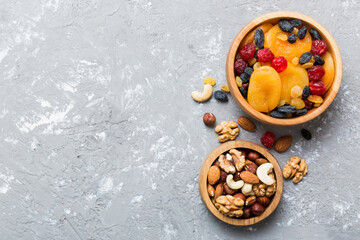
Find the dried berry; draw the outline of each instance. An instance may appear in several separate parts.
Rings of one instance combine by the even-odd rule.
[[[289,21],[290,23],[293,27],[297,27],[301,25],[302,25],[302,21],[298,19],[293,19]]]
[[[315,60],[314,65],[319,65],[323,66],[325,63],[325,61],[320,56],[316,55],[314,57]]]
[[[219,90],[215,91],[214,94],[215,99],[217,99],[217,100],[222,102],[226,102],[228,101],[228,97],[227,96],[223,91]]]
[[[270,112],[270,116],[276,118],[287,118],[286,114],[284,113],[280,113],[279,111],[275,110],[274,110]]]
[[[263,30],[260,28],[259,27],[256,31],[254,36],[255,44],[259,49],[262,49],[264,46],[264,42],[265,38]]]
[[[320,81],[311,81],[309,85],[311,95],[317,95],[321,96],[321,95],[325,94],[326,90],[326,84],[324,82]]]
[[[308,111],[305,107],[304,108],[296,110],[295,115],[300,116],[305,115]]]
[[[261,49],[257,52],[257,56],[260,62],[264,63],[271,62],[273,60],[274,56],[274,55],[269,48],[263,48],[265,49]]]
[[[305,86],[302,93],[302,99],[307,99],[310,94],[310,90],[309,86]]]
[[[246,83],[244,84],[243,85],[244,89],[246,89],[247,91],[249,84],[250,83]]]
[[[283,113],[295,113],[296,109],[296,107],[295,106],[287,105],[283,105],[285,106],[278,107],[278,112]]]
[[[243,72],[241,75],[240,73],[240,77],[242,81],[242,84],[248,83],[250,79],[250,77],[247,73]]]
[[[314,107],[314,103],[313,103],[306,99],[303,100],[305,104],[305,108],[308,110],[310,110]]]
[[[301,135],[307,140],[311,140],[312,136],[311,132],[305,129],[301,129]]]
[[[289,37],[288,35],[287,41],[292,44],[296,42],[297,38],[297,37],[295,33],[292,33]]]
[[[244,73],[249,74],[247,75],[251,76],[254,70],[250,67],[248,67],[244,69]]]
[[[308,27],[304,26],[300,28],[298,34],[298,38],[302,40],[303,39],[305,38],[307,32],[307,28]]]
[[[274,58],[271,63],[271,66],[279,73],[284,71],[287,67],[287,61],[283,56],[279,56],[279,57]]]
[[[312,67],[308,69],[308,76],[310,81],[314,81],[319,80],[324,76],[325,72],[324,68],[322,66],[318,65],[314,66],[312,66]]]
[[[240,87],[239,89],[242,95],[246,100],[247,97],[247,91],[244,87]]]
[[[317,55],[321,57],[321,56],[325,54],[328,48],[326,42],[325,42],[321,40],[315,40],[312,44],[312,46],[311,51],[314,56]]]
[[[281,20],[280,20],[278,24],[280,28],[283,32],[291,33],[292,32],[294,27],[291,25],[289,21],[283,19]]]
[[[311,35],[313,40],[322,40],[322,38],[320,34],[316,29],[313,28],[309,30],[309,32]]]
[[[248,68],[248,64],[247,61],[245,61],[242,59],[237,59],[234,64],[234,69],[238,75],[239,75],[244,72],[244,70],[247,66]]]
[[[209,84],[213,86],[216,84],[216,80],[214,78],[208,77],[204,79],[204,84]]]
[[[299,61],[298,63],[302,65],[308,62],[309,62],[312,57],[312,53],[310,52],[306,52],[304,53],[300,56]]]
[[[275,134],[271,132],[267,131],[260,140],[261,140],[261,142],[265,147],[270,148],[271,148],[275,140]]]
[[[251,42],[252,43],[249,43],[244,46],[240,49],[239,53],[242,59],[246,61],[247,60],[254,58],[254,53],[255,55],[256,48],[255,44]]]

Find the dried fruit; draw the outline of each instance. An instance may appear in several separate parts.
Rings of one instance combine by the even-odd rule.
[[[296,66],[296,64],[297,66],[299,62],[299,58],[295,57],[294,57],[291,62],[292,62],[292,64]]]
[[[326,91],[331,87],[334,80],[335,68],[334,61],[332,57],[331,53],[327,52],[321,57],[323,58],[325,62],[323,66],[323,67],[325,71],[325,75],[322,77],[321,81],[323,81],[325,83],[326,87]]]
[[[244,85],[243,83],[243,87],[246,91],[248,89],[249,83],[245,83]]]
[[[301,66],[306,69],[310,68],[314,65],[312,64],[314,63],[308,62],[302,65]]]
[[[278,107],[278,111],[281,113],[295,113],[296,109],[296,107],[295,106],[287,105],[283,105],[285,106]]]
[[[323,98],[321,96],[315,95],[311,95],[307,98],[310,102],[315,103],[321,103],[319,104],[323,103]]]
[[[310,52],[306,52],[302,54],[299,59],[299,64],[303,65],[304,64],[308,62],[311,58],[312,57],[312,53]]]
[[[248,118],[244,116],[242,116],[238,118],[238,125],[245,130],[252,132],[254,132],[256,129],[256,127],[254,123]]]
[[[311,110],[314,106],[314,103],[313,103],[306,99],[303,99],[303,100],[305,104],[305,106],[307,110]]]
[[[296,110],[295,115],[300,116],[304,115],[309,111],[305,108],[301,109]]]
[[[257,53],[257,58],[258,58],[260,62],[265,63],[270,62],[274,59],[274,55],[269,48],[263,48],[265,49],[260,49]]]
[[[237,59],[234,64],[234,68],[235,72],[239,75],[244,72],[244,70],[247,66],[248,68],[248,63],[242,59]]]
[[[301,129],[301,135],[307,140],[311,140],[312,136],[311,132],[305,129]]]
[[[316,55],[320,56],[320,57],[326,53],[328,47],[327,46],[326,42],[321,40],[315,40],[312,44],[312,46],[311,51],[314,56]]]
[[[265,209],[262,205],[258,203],[254,203],[251,207],[251,213],[256,216],[258,216],[262,214],[265,210]]]
[[[305,86],[302,93],[302,99],[307,99],[310,94],[310,90],[309,86]]]
[[[214,114],[210,113],[205,113],[203,117],[203,121],[206,126],[212,126],[214,125],[216,121],[216,116],[215,118]]]
[[[276,110],[274,110],[270,112],[270,116],[276,118],[287,118],[287,117],[285,113],[282,113]]]
[[[293,27],[297,27],[301,25],[302,25],[302,21],[299,19],[292,19],[289,21],[290,23]]]
[[[277,106],[278,108],[286,104],[286,101],[282,99],[283,100],[280,100]]]
[[[309,61],[309,62],[314,64],[315,63],[315,59],[313,55],[310,60]]]
[[[316,107],[316,108],[321,106],[321,104],[320,103],[316,103],[315,102],[314,107]]]
[[[228,93],[230,92],[229,86],[226,84],[225,84],[221,86],[221,90]]]
[[[214,92],[214,96],[216,100],[217,98],[217,100],[222,102],[226,102],[228,101],[228,97],[227,96],[223,91],[218,90]]]
[[[312,66],[312,67],[308,69],[308,76],[310,81],[315,81],[319,80],[324,76],[325,72],[324,68],[322,66],[318,65],[314,66]]]
[[[241,43],[241,47],[251,42],[254,42],[254,36],[257,29],[252,30],[249,34],[247,34]],[[262,29],[264,33],[268,32],[271,27],[272,29],[273,25],[269,23],[265,23],[261,25],[258,28]]]
[[[240,79],[242,80],[242,84],[248,83],[250,79],[250,75],[246,74],[248,73],[242,72],[244,73],[240,74]]]
[[[265,38],[263,30],[260,28],[258,28],[255,33],[254,37],[255,45],[260,49],[262,49],[264,46],[264,40]]]
[[[321,95],[325,94],[326,90],[326,86],[324,82],[320,81],[311,81],[309,85],[311,95]]]
[[[248,91],[243,87],[241,87],[239,88],[240,92],[245,99],[247,98],[247,95]]]
[[[209,84],[213,86],[216,84],[216,80],[215,79],[211,77],[208,77],[204,79],[204,84]]]
[[[315,55],[314,58],[315,60],[314,65],[319,65],[323,66],[325,63],[325,62],[322,57],[321,57],[317,55]]]
[[[280,56],[275,58],[274,58],[271,63],[271,66],[279,73],[284,71],[287,67],[287,61],[284,57]]]
[[[297,38],[297,37],[295,33],[292,33],[289,37],[288,35],[287,41],[292,44],[296,42]]]
[[[288,37],[287,34],[286,34],[282,32],[278,32],[276,35],[277,38],[283,41],[287,41]]]
[[[261,67],[261,63],[260,62],[256,62],[253,66],[254,71],[255,70]]]
[[[256,63],[256,58],[255,57],[253,58],[249,60],[248,59],[248,63],[251,67],[252,66]]]
[[[255,55],[256,48],[255,44],[251,42],[252,43],[249,43],[244,46],[240,49],[239,54],[243,60],[249,60],[253,58],[254,58],[254,53]]]
[[[247,75],[251,76],[254,70],[250,67],[248,67],[244,69],[244,73],[249,74]]]
[[[291,94],[290,94],[292,98],[297,98],[301,96],[303,92],[303,89],[301,87],[296,85],[297,86],[294,86],[291,90]]]
[[[303,109],[305,106],[305,104],[303,100],[299,98],[296,98],[292,99],[290,104],[293,106],[297,107],[296,108],[296,109],[300,110],[298,109]],[[296,115],[296,112],[295,113]]]
[[[299,30],[297,27],[294,27],[293,33],[296,34],[298,34]]]
[[[275,138],[275,134],[271,132],[267,131],[263,136],[261,139],[261,142],[265,147],[270,148],[271,148],[274,142]]]
[[[238,87],[242,87],[242,81],[240,77],[238,76],[236,76],[235,80]]]
[[[300,39],[304,39],[306,35],[307,31],[307,27],[305,26],[304,26],[300,28],[298,34],[298,38]]]
[[[278,152],[283,152],[287,150],[291,145],[292,143],[292,138],[293,140],[292,136],[288,135],[289,136],[284,136],[280,138],[276,141],[274,145],[274,149]]]
[[[317,40],[322,40],[322,38],[320,34],[316,29],[313,28],[309,30],[309,32],[311,36],[314,41]]]
[[[278,24],[280,28],[283,32],[291,33],[293,30],[294,26],[291,25],[290,22],[284,19],[283,19],[281,20],[280,20]]]

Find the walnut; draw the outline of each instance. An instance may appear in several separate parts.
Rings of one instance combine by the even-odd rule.
[[[215,132],[219,134],[220,135],[218,138],[219,142],[225,142],[229,140],[234,140],[237,136],[239,133],[239,129],[237,124],[233,121],[226,121],[221,123],[215,127]]]
[[[237,170],[237,171],[241,171],[242,169],[245,165],[245,156],[242,154],[243,153],[235,149],[231,149],[229,152],[231,155],[234,162],[235,166]]]
[[[237,171],[236,170],[232,162],[226,159],[224,155],[222,153],[219,157],[218,162],[219,160],[219,167],[227,173],[229,173],[233,174]]]
[[[254,192],[256,196],[260,197],[265,196],[267,185],[265,184],[254,184],[253,187],[253,192]]]
[[[222,196],[217,197],[215,207],[217,207],[221,213],[230,217],[241,217],[243,213],[242,210],[244,203],[243,199],[239,198],[236,198],[231,195],[225,195],[227,196],[222,195]]]
[[[293,178],[293,182],[296,183],[300,182],[305,175],[306,175],[308,171],[308,167],[304,159],[301,159],[297,156],[290,158],[290,161],[287,161],[287,162],[283,169],[283,174],[284,178]]]
[[[273,180],[274,178],[275,182],[271,185],[267,186],[265,195],[266,197],[270,197],[275,194],[276,190],[276,183],[275,177],[273,173],[270,173],[269,175]]]

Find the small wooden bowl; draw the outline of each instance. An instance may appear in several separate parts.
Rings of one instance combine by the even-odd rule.
[[[252,142],[246,141],[230,141],[220,145],[213,150],[207,157],[204,163],[200,172],[199,183],[199,187],[201,196],[203,201],[212,214],[222,221],[232,225],[243,226],[248,226],[256,223],[264,219],[270,215],[274,211],[278,205],[282,196],[283,190],[283,178],[282,171],[279,164],[275,158],[268,150],[261,146]],[[215,160],[222,154],[227,151],[235,148],[239,148],[252,150],[257,152],[264,156],[269,162],[273,164],[277,185],[276,192],[270,204],[266,208],[264,212],[259,216],[254,217],[247,219],[240,219],[228,217],[219,212],[219,210],[215,207],[210,198],[207,191],[207,176],[209,169]]]
[[[289,11],[282,11],[278,12],[272,12],[261,16],[253,20],[244,27],[241,30],[236,36],[231,45],[228,53],[226,65],[226,75],[228,84],[232,95],[238,104],[247,114],[261,122],[272,125],[285,126],[291,126],[301,124],[311,120],[317,117],[327,109],[334,99],[340,87],[342,79],[342,58],[338,47],[335,41],[331,35],[323,26],[313,19],[303,14]],[[263,23],[270,23],[275,24],[282,18],[287,19],[296,18],[301,20],[309,27],[314,28],[319,31],[324,41],[326,41],[328,45],[328,51],[332,54],[335,67],[333,84],[324,96],[324,101],[320,107],[312,109],[305,115],[287,119],[280,119],[269,116],[256,110],[250,106],[246,99],[244,99],[239,90],[235,81],[234,63],[236,54],[239,46],[244,37],[251,31]]]

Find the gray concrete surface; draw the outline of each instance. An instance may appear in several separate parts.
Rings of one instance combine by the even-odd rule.
[[[298,1],[286,0],[264,1],[162,1],[36,0],[32,1],[2,0],[0,7],[0,124],[1,128],[0,149],[0,239],[291,239],[357,239],[360,233],[359,114],[358,106],[359,90],[360,34],[358,29],[360,5],[358,1]],[[289,151],[283,154],[274,153],[282,167],[291,155],[300,155],[309,162],[309,175],[298,185],[285,181],[283,198],[275,213],[263,222],[251,227],[234,227],[218,221],[205,207],[198,192],[198,174],[205,156],[218,144],[216,134],[202,123],[203,112],[213,112],[219,121],[234,120],[243,113],[231,98],[228,103],[220,104],[213,99],[205,104],[198,104],[189,97],[192,90],[201,88],[203,77],[212,76],[218,80],[218,89],[225,80],[224,64],[229,46],[236,33],[248,22],[259,15],[275,10],[295,10],[315,18],[331,32],[338,43],[343,57],[344,67],[343,84],[335,101],[322,116],[305,125],[288,128],[272,127],[257,123],[258,129],[256,133],[241,132],[238,138],[258,142],[265,130],[273,130],[278,136],[291,133],[294,137],[294,143]],[[308,142],[301,138],[299,130],[304,127],[313,131],[313,140]]]

